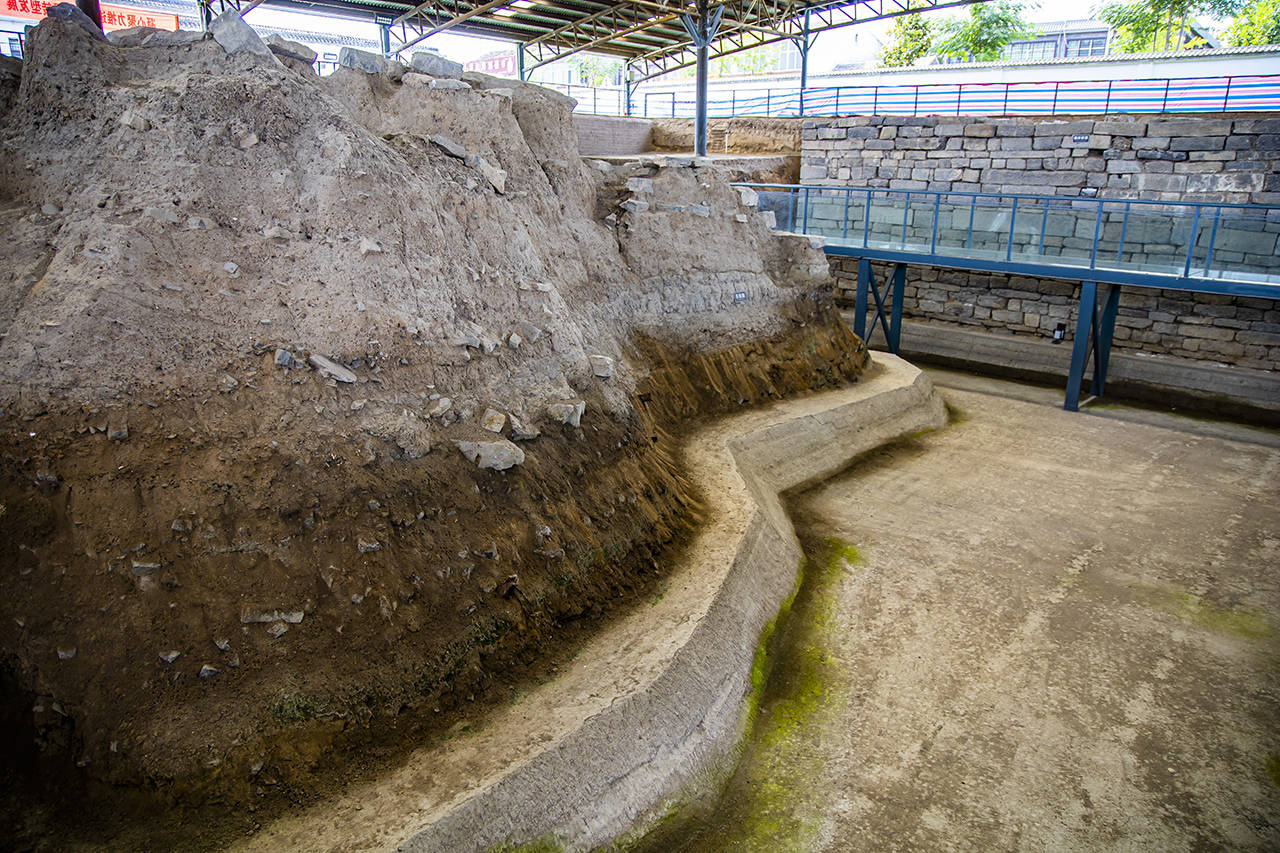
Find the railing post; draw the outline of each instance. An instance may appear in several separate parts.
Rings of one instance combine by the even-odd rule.
[[[1095,268],[1099,241],[1101,236],[1103,208],[1104,208],[1104,202],[1099,200],[1094,232],[1091,250],[1090,269]]]
[[[873,102],[872,115],[877,114],[878,110],[878,94],[879,86],[878,84],[873,87]]]
[[[968,231],[966,241],[966,249],[972,249],[972,240],[976,207],[976,202],[977,196],[971,194],[971,208],[968,226]]]
[[[961,115],[961,108],[962,98],[963,84],[957,84],[957,90],[956,113],[957,117]]]
[[[891,311],[890,324],[887,336],[887,344],[891,354],[898,355],[900,348],[900,334],[905,288],[905,263],[897,263],[893,271],[893,292],[891,298]]]
[[[1165,85],[1160,112],[1163,113],[1167,112],[1167,108],[1168,98],[1171,81],[1170,79],[1165,79]]]
[[[919,84],[914,84],[913,103],[913,116],[919,116]]]
[[[1189,276],[1196,239],[1198,231],[1198,227],[1201,211],[1201,205],[1196,204],[1189,239],[1189,243],[1185,261],[1183,277],[1185,278]]]
[[[1116,259],[1118,264],[1123,261],[1123,250],[1126,239],[1127,231],[1127,227],[1131,206],[1131,202],[1126,201],[1122,221],[1122,225]]]
[[[906,191],[904,198],[904,211],[902,221],[902,234],[900,244],[901,249],[906,249],[907,222],[908,222],[911,191]]]
[[[1060,82],[1055,81],[1054,85],[1053,98],[1051,106],[1050,115],[1057,115],[1057,106],[1059,95]]]
[[[1007,246],[1006,257],[1006,261],[1011,260],[1013,245],[1015,224],[1019,198],[1015,195],[1013,198],[1013,203],[1011,209],[1011,216]]]
[[[810,204],[810,189],[807,187],[804,188],[804,198],[803,215],[801,232],[807,234]]]
[[[1106,97],[1104,104],[1104,108],[1103,112],[1104,114],[1109,112],[1110,103],[1112,92],[1112,86],[1114,81],[1109,79],[1107,88]]]
[[[1045,199],[1042,215],[1042,220],[1038,250],[1038,255],[1044,257],[1044,246],[1046,237],[1047,225],[1047,218],[1049,207],[1049,201]]]
[[[1204,273],[1205,278],[1209,277],[1212,260],[1221,211],[1220,205],[1215,211],[1210,240],[1207,249]]]
[[[846,192],[842,225],[842,241],[847,240],[848,234],[848,228],[849,220],[848,220],[852,189],[847,187]]]
[[[869,235],[870,213],[872,194],[872,190],[867,189],[866,202],[864,213],[864,219],[863,248],[869,248]]]
[[[765,115],[767,116],[771,115],[771,89],[767,87],[766,92],[766,104]]]
[[[1227,78],[1227,85],[1224,94],[1222,111],[1226,112],[1228,108],[1229,97],[1233,80],[1233,77],[1229,76]]]
[[[938,233],[940,208],[941,193],[940,192],[935,195],[935,204],[933,216],[931,241],[930,246],[930,254],[936,254],[937,237]]]
[[[1002,107],[1002,115],[1008,115],[1009,82],[1004,83],[1004,89]]]

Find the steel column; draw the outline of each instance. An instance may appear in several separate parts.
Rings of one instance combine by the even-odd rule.
[[[709,8],[709,0],[697,0],[696,9],[696,20],[688,15],[682,15],[681,19],[696,48],[696,94],[695,117],[695,155],[702,157],[707,156],[707,94],[709,71],[709,46],[718,31],[724,8],[720,5],[712,12]]]
[[[869,339],[878,324],[883,332],[887,349],[894,355],[899,354],[901,325],[905,290],[905,279],[906,265],[902,263],[895,264],[890,274],[890,279],[885,282],[883,294],[876,282],[870,259],[863,258],[858,260],[858,281],[855,296],[854,332],[869,345]],[[874,304],[875,314],[870,333],[866,328],[866,315],[869,295]],[[886,297],[890,300],[887,317],[884,301]]]
[[[516,44],[515,48],[516,52],[516,64],[518,79],[522,81],[526,81],[525,60],[525,46],[522,42]]]
[[[1084,281],[1082,285],[1075,335],[1074,335],[1072,356],[1063,408],[1068,411],[1078,411],[1080,393],[1091,341],[1096,324],[1096,307],[1097,283],[1092,281]]]
[[[808,82],[808,67],[809,51],[812,43],[811,30],[811,11],[806,9],[803,17],[802,34],[800,38],[793,40],[800,52],[801,58],[800,90],[798,112],[799,116],[804,116],[806,107],[805,102],[805,92]]]
[[[381,52],[383,57],[391,57],[391,32],[390,25],[379,23],[378,26]]]
[[[1091,352],[1093,357],[1093,374],[1090,391],[1095,398],[1104,395],[1110,354],[1118,308],[1120,289],[1118,285],[1110,285],[1100,312],[1097,295],[1097,282],[1085,281],[1082,285],[1077,324],[1073,345],[1072,357],[1063,409],[1070,411],[1078,411],[1084,374]]]

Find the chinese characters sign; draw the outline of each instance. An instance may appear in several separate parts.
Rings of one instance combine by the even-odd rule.
[[[115,5],[101,4],[100,6],[104,30],[115,30],[138,26],[145,26],[159,29],[178,30],[178,19],[176,15]],[[35,20],[45,17],[47,8],[65,0],[0,0],[0,16],[13,17]]]

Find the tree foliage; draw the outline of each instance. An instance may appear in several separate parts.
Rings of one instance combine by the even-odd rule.
[[[1110,3],[1102,6],[1098,13],[1099,17],[1110,25],[1116,33],[1111,46],[1114,52],[1125,53],[1184,50],[1204,46],[1206,42],[1193,34],[1192,27],[1195,23],[1194,15],[1201,12],[1229,13],[1234,0],[1132,0],[1128,3]]]
[[[992,2],[979,3],[969,6],[969,16],[944,19],[939,26],[940,39],[933,44],[936,55],[967,61],[994,61],[1000,59],[1006,46],[1015,39],[1032,38],[1039,34],[1037,29],[1022,17],[1023,5],[1012,0],[992,0]]]
[[[920,13],[898,16],[890,33],[890,39],[881,52],[879,64],[883,67],[903,67],[912,65],[920,58],[929,54],[932,47],[933,34],[931,22]],[[913,0],[909,7],[916,8],[919,4]]]
[[[1225,43],[1232,46],[1244,46],[1274,44],[1280,43],[1280,0],[1254,0],[1243,7],[1233,19],[1224,35]]]

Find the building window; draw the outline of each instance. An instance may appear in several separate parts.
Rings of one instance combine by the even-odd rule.
[[[21,59],[23,56],[23,46],[21,38],[11,37],[8,40],[8,55],[12,57]]]
[[[1068,57],[1077,57],[1100,56],[1106,54],[1107,40],[1105,36],[1067,40],[1065,54]]]
[[[1015,42],[1009,45],[1008,52],[1008,59],[1014,61],[1033,61],[1055,58],[1055,42],[1045,40],[1043,41]]]

